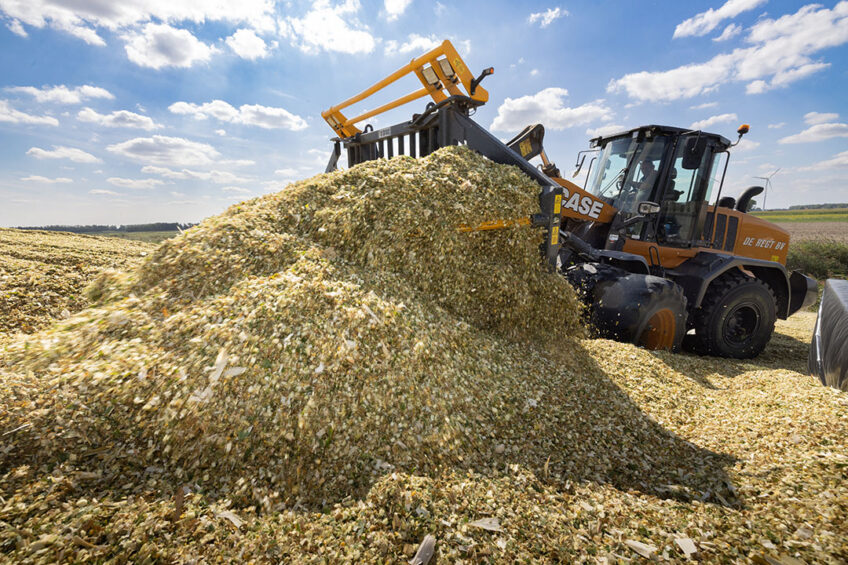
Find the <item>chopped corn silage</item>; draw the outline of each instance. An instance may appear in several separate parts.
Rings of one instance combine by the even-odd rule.
[[[295,184],[279,194],[244,203],[163,245],[138,272],[97,282],[101,304],[45,332],[11,344],[2,351],[0,431],[8,441],[0,450],[0,555],[15,561],[93,560],[375,562],[408,560],[425,534],[435,533],[439,558],[452,561],[612,561],[652,546],[656,557],[684,558],[675,539],[690,539],[707,561],[738,561],[786,554],[824,563],[846,559],[846,397],[790,370],[804,343],[785,337],[753,364],[647,352],[627,345],[575,339],[577,310],[569,288],[539,271],[536,234],[526,231],[457,235],[455,224],[530,213],[536,188],[513,169],[497,166],[464,149],[451,148],[424,159],[372,163]],[[483,517],[488,530],[472,525]]]
[[[90,305],[82,291],[92,279],[107,269],[127,269],[135,266],[156,246],[146,243],[113,238],[36,230],[0,229],[0,340],[13,332],[31,333]]]

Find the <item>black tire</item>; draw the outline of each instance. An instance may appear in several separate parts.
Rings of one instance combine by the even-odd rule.
[[[764,281],[746,275],[739,270],[735,269],[722,275],[711,283],[700,306],[694,314],[695,336],[686,344],[697,353],[722,357],[741,359],[753,358],[760,354],[768,343],[773,332],[776,319],[776,303],[773,292]]]
[[[651,349],[679,349],[686,330],[686,299],[680,286],[669,280],[651,275],[635,274],[605,264],[587,263],[569,269],[565,275],[575,288],[587,308],[587,320],[599,337],[632,343]]]

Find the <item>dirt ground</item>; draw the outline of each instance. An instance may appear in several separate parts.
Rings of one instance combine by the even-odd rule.
[[[788,230],[793,241],[816,239],[832,239],[844,243],[848,243],[848,222],[786,222],[777,224],[782,228]]]

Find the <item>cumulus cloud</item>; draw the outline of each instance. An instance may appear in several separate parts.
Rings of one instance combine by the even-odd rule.
[[[293,168],[282,168],[274,171],[274,174],[277,175],[287,177],[293,177],[298,174],[297,170]]]
[[[31,147],[26,154],[39,159],[68,159],[74,162],[81,163],[97,163],[102,161],[93,155],[79,149],[63,146],[54,146],[52,150],[47,150],[37,147]]]
[[[394,40],[387,40],[385,43],[385,51],[387,55],[398,53],[404,54],[414,52],[426,52],[440,45],[442,41],[436,35],[424,36],[413,33],[408,37],[407,41],[401,43]]]
[[[718,106],[718,102],[710,102],[706,103],[702,103],[704,104],[690,106],[690,109],[696,110],[705,109],[716,107]]]
[[[752,46],[717,55],[706,62],[689,64],[671,70],[655,72],[642,71],[611,80],[606,89],[610,92],[623,91],[635,99],[645,101],[669,101],[691,97],[715,91],[723,84],[733,81],[747,82],[747,92],[752,95],[784,86],[829,67],[829,63],[812,60],[812,56],[822,50],[848,42],[848,2],[842,1],[832,9],[813,4],[803,7],[793,14],[785,15],[777,19],[762,19],[751,28],[746,39]]]
[[[779,140],[780,144],[801,143],[810,143],[840,137],[848,137],[848,124],[844,123],[817,123],[807,129],[796,134],[785,137]]]
[[[57,119],[51,116],[38,116],[25,113],[12,108],[8,102],[4,100],[0,100],[0,122],[5,122],[19,124],[45,125],[58,126],[59,123]]]
[[[804,115],[804,121],[809,125],[813,125],[820,124],[833,121],[839,118],[839,114],[835,113],[822,113],[813,111],[808,113]]]
[[[31,176],[24,177],[19,180],[27,182],[32,182],[44,184],[58,184],[71,183],[74,181],[72,179],[64,177],[52,178],[48,178],[43,176],[33,175],[29,175]]]
[[[111,112],[110,114],[101,114],[90,108],[86,107],[77,114],[77,118],[81,121],[96,124],[107,127],[119,127],[151,130],[161,126],[154,122],[151,118],[125,110]]]
[[[96,195],[105,195],[116,196],[119,194],[118,193],[110,190],[100,189],[93,189],[89,191],[89,194]]]
[[[304,119],[282,108],[257,105],[243,105],[237,108],[222,100],[215,100],[201,105],[179,101],[168,107],[172,113],[193,116],[197,119],[206,119],[211,117],[224,122],[255,126],[267,129],[285,129],[293,131],[304,130],[308,125]]]
[[[24,38],[28,37],[28,34],[21,24],[18,20],[12,20],[7,23],[7,28],[14,34]]]
[[[439,46],[444,39],[435,35],[424,36],[414,33],[409,35],[406,41],[402,42],[394,40],[387,40],[385,43],[385,54],[388,56],[399,54],[408,54],[413,53],[417,55],[424,53]],[[460,40],[455,38],[451,38],[452,44],[462,53],[466,55],[471,51],[471,44],[469,40]]]
[[[744,152],[754,150],[760,146],[759,142],[752,141],[748,139],[742,139],[734,149],[735,152]]]
[[[274,21],[275,3],[271,0],[241,0],[234,2],[222,0],[198,1],[163,1],[137,0],[74,2],[63,0],[1,0],[0,13],[4,14],[25,33],[21,24],[41,29],[47,27],[63,31],[94,45],[106,45],[95,28],[105,28],[111,31],[125,29],[154,20],[165,23],[186,22],[202,23],[211,22],[225,22],[245,25],[255,30],[271,31],[275,29]]]
[[[586,133],[589,137],[591,139],[598,137],[605,136],[624,131],[630,129],[622,125],[612,124],[598,127],[593,129],[591,128],[586,130]]]
[[[725,28],[721,34],[713,39],[714,42],[718,42],[725,41],[732,38],[739,34],[743,30],[742,26],[735,24],[729,24]]]
[[[386,18],[389,22],[395,20],[404,13],[413,0],[384,0],[384,6],[386,14]]]
[[[737,114],[733,113],[724,113],[726,114],[715,115],[705,119],[692,123],[690,127],[694,130],[703,130],[717,123],[732,122],[738,120]]]
[[[240,187],[232,186],[228,186],[220,189],[225,192],[237,193],[240,194],[248,194],[252,192],[251,190]]]
[[[555,20],[569,15],[568,11],[559,7],[554,8],[549,8],[543,12],[531,13],[527,21],[532,24],[538,22],[540,27],[544,28],[549,26]]]
[[[136,189],[151,189],[159,185],[164,184],[163,181],[156,179],[131,179],[115,177],[111,177],[106,179],[108,183],[118,187]]]
[[[165,67],[179,67],[184,68],[191,67],[194,63],[208,61],[217,49],[200,41],[187,30],[175,28],[165,24],[148,23],[140,32],[132,32],[125,36],[126,43],[125,48],[128,58],[140,66],[158,69]]]
[[[187,166],[206,165],[214,162],[220,157],[220,153],[210,145],[181,138],[157,135],[150,137],[141,137],[108,146],[107,150],[113,153],[130,159],[155,165],[170,166]]]
[[[253,30],[245,29],[239,29],[231,36],[226,39],[227,44],[239,57],[249,60],[254,60],[265,57],[269,54],[268,46],[263,39],[256,34]]]
[[[370,32],[366,26],[359,21],[356,15],[360,7],[358,0],[347,0],[333,7],[328,0],[317,0],[309,11],[301,17],[288,17],[280,20],[282,36],[288,38],[293,45],[305,53],[316,54],[322,51],[355,54],[371,53],[374,49],[378,40]]]
[[[64,85],[57,85],[57,86],[37,88],[32,86],[26,86],[6,87],[7,91],[27,94],[32,96],[39,102],[45,103],[78,104],[84,100],[100,98],[109,99],[114,99],[114,96],[108,90],[98,87],[90,85],[86,85],[70,88]]]
[[[714,29],[723,21],[727,19],[733,18],[742,13],[753,9],[760,5],[764,4],[767,0],[729,0],[717,9],[710,9],[684,21],[676,26],[673,37],[702,36],[710,32]]]
[[[174,170],[165,167],[149,166],[142,167],[142,172],[146,174],[156,174],[169,179],[180,180],[200,180],[212,182],[218,184],[229,184],[234,183],[249,182],[250,179],[238,176],[230,172],[217,170],[203,171],[198,171],[186,169]]]
[[[572,108],[564,105],[568,93],[566,89],[553,87],[542,90],[536,94],[515,98],[506,98],[499,108],[497,115],[489,128],[498,131],[517,131],[529,124],[539,122],[544,124],[547,129],[557,130],[587,124],[593,121],[611,119],[613,112],[609,107],[605,106],[603,100],[598,100]]]
[[[800,171],[818,171],[823,169],[848,168],[848,151],[844,151],[834,156],[833,158],[815,163],[809,166],[799,168]]]

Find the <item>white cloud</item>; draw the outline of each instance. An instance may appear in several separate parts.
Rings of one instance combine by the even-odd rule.
[[[280,169],[274,170],[274,174],[286,177],[293,177],[298,174],[298,170],[291,168],[284,168]]]
[[[718,102],[710,102],[706,103],[702,103],[704,104],[690,106],[690,109],[697,110],[704,109],[713,108],[718,106]]]
[[[268,54],[268,47],[264,40],[256,34],[253,30],[245,29],[239,29],[231,36],[226,39],[227,45],[239,56],[244,59],[253,60],[266,57]]]
[[[24,38],[28,37],[28,34],[21,24],[19,20],[12,20],[7,24],[7,28],[14,34]]]
[[[84,100],[97,98],[114,99],[114,96],[108,90],[98,87],[90,85],[86,85],[70,88],[64,85],[56,85],[58,86],[38,88],[30,86],[7,87],[6,91],[17,92],[31,95],[39,102],[45,103],[50,102],[64,104],[78,104]]]
[[[205,171],[197,171],[186,169],[182,169],[178,171],[163,167],[151,166],[146,166],[142,168],[142,172],[146,174],[157,174],[166,178],[177,180],[198,180],[209,181],[218,184],[228,184],[246,182],[250,182],[250,179],[238,176],[230,172],[217,170]]]
[[[668,101],[691,97],[714,91],[729,81],[748,81],[747,92],[753,94],[784,86],[828,67],[829,63],[811,60],[811,56],[819,51],[848,42],[848,2],[842,1],[831,10],[814,4],[803,7],[793,14],[783,16],[777,19],[762,19],[751,28],[746,40],[753,46],[736,49],[729,53],[720,54],[705,62],[690,64],[666,71],[632,73],[611,81],[606,89],[610,92],[624,91],[633,98],[644,101]]]
[[[799,133],[780,139],[779,143],[783,144],[796,143],[810,143],[838,137],[848,137],[848,124],[844,123],[817,123],[807,129]]]
[[[384,6],[387,16],[386,20],[391,21],[395,20],[404,13],[413,0],[384,0]]]
[[[538,22],[542,28],[548,27],[552,22],[559,18],[570,15],[568,11],[559,7],[554,8],[550,8],[543,12],[532,13],[528,18],[528,22],[532,24]]]
[[[209,164],[215,162],[221,154],[210,145],[181,138],[155,135],[147,138],[135,138],[124,142],[111,145],[107,147],[107,151],[138,161],[158,165],[192,166]]]
[[[604,136],[624,131],[626,131],[628,128],[622,125],[611,124],[598,127],[593,129],[591,128],[586,130],[586,134],[592,139],[597,137]]]
[[[358,0],[345,0],[340,4],[333,6],[326,0],[316,0],[311,9],[300,18],[290,17],[280,20],[281,34],[289,39],[293,45],[308,54],[316,54],[322,51],[355,54],[369,53],[373,51],[378,40],[373,37],[366,26],[357,19],[356,15],[360,7]]]
[[[74,162],[81,163],[96,163],[102,161],[93,155],[79,149],[63,146],[53,146],[53,150],[47,150],[36,147],[31,147],[26,154],[39,159],[68,159]]]
[[[386,55],[390,55],[398,53],[403,54],[414,52],[421,53],[431,50],[443,43],[436,35],[424,36],[412,33],[404,43],[400,43],[394,40],[387,40],[385,43],[385,51]]]
[[[89,191],[89,194],[96,195],[107,195],[116,196],[119,194],[118,193],[110,190],[100,189],[93,189]]]
[[[517,131],[529,124],[539,122],[544,124],[547,129],[558,130],[580,125],[584,125],[596,120],[612,119],[613,111],[605,105],[603,100],[597,100],[574,108],[564,107],[564,100],[568,93],[566,89],[551,87],[534,94],[517,98],[506,98],[498,109],[498,113],[489,129],[500,131]]]
[[[226,130],[222,129],[217,129],[213,132],[217,135],[222,136],[222,137],[227,135]]]
[[[35,175],[31,175],[26,177],[21,178],[22,181],[39,183],[46,184],[69,183],[73,182],[73,180],[69,178],[64,177],[54,178],[53,179],[41,176]]]
[[[820,124],[828,122],[832,122],[840,117],[838,113],[822,113],[813,111],[808,113],[804,115],[804,121],[809,125],[813,125]]]
[[[41,125],[59,126],[58,120],[51,116],[37,116],[29,114],[16,110],[9,105],[8,101],[0,100],[0,122]]]
[[[787,122],[781,122],[773,124],[768,124],[767,128],[772,129],[779,129],[785,126]]]
[[[252,191],[244,188],[233,186],[226,186],[228,187],[223,187],[221,190],[225,192],[229,192],[241,194],[248,194],[252,192]]]
[[[177,102],[169,106],[169,110],[176,114],[191,115],[198,119],[206,119],[211,116],[221,121],[238,124],[251,125],[267,129],[287,129],[293,131],[298,131],[309,127],[304,119],[281,108],[256,105],[243,105],[237,109],[225,101],[219,100],[215,100],[200,105],[186,102]]]
[[[760,143],[746,139],[742,139],[735,147],[734,151],[739,152],[744,152],[753,150],[759,147]]]
[[[765,0],[729,0],[717,9],[710,9],[684,21],[676,26],[673,37],[702,36],[710,32],[726,19],[733,18],[746,11],[753,9],[767,1]]]
[[[119,111],[115,111],[109,114],[101,114],[90,108],[86,107],[77,114],[77,117],[80,121],[92,123],[107,127],[120,127],[150,130],[160,127],[149,117],[123,110]]]
[[[738,118],[737,114],[733,113],[724,113],[726,114],[717,115],[695,122],[690,127],[694,130],[703,130],[717,123],[732,122],[737,120]]]
[[[22,0],[0,0],[0,11],[18,25],[22,23],[39,29],[46,27],[63,31],[94,45],[106,45],[95,30],[100,27],[113,31],[125,29],[155,20],[166,23],[185,22],[203,23],[219,21],[245,25],[256,30],[271,31],[275,29],[274,20],[275,3],[271,0],[241,0],[234,2],[223,0],[185,1],[129,0],[114,1]]]
[[[126,42],[125,49],[129,59],[140,66],[158,69],[165,67],[179,67],[186,68],[192,66],[196,62],[206,62],[217,49],[200,41],[187,30],[174,28],[166,24],[147,23],[140,33],[134,32],[127,34],[124,38]]]
[[[136,189],[151,189],[156,186],[164,184],[163,181],[156,179],[130,179],[114,177],[106,179],[108,183],[118,187]]]
[[[725,41],[739,34],[743,30],[742,26],[735,24],[729,24],[725,28],[721,34],[713,39],[714,42],[718,42]]]
[[[829,160],[822,161],[806,167],[799,168],[800,171],[818,171],[822,169],[841,168],[848,168],[848,151],[844,151],[839,153]]]

